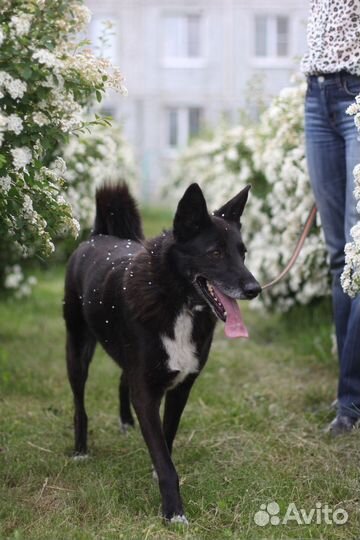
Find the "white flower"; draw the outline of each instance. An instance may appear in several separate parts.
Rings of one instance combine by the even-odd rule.
[[[360,215],[359,217],[359,221],[350,231],[353,241],[346,244],[345,249],[345,264],[343,272],[341,276],[341,282],[343,289],[350,297],[354,297],[360,293]],[[354,182],[354,195],[357,202],[356,207],[357,211],[360,212],[360,163],[353,168]],[[354,121],[357,128],[360,132],[360,94],[355,99],[355,103],[349,106],[346,112],[351,115],[354,115]]]
[[[74,16],[78,21],[78,23],[80,27],[84,27],[88,25],[91,19],[91,11],[86,6],[82,5],[75,5],[73,8]]]
[[[237,161],[239,160],[239,156],[237,150],[233,147],[229,149],[226,154],[226,158],[230,161]]]
[[[28,194],[26,194],[24,195],[23,206],[23,211],[25,215],[32,215],[33,213],[33,204],[31,199]]]
[[[65,205],[66,203],[66,201],[64,197],[62,196],[64,195],[58,195],[57,199],[57,203],[60,205]]]
[[[6,91],[9,93],[13,99],[22,98],[27,88],[27,85],[19,79],[15,79],[6,72],[4,71],[0,71],[0,98],[4,97]]]
[[[4,85],[5,81],[10,77],[8,73],[4,71],[0,71],[0,86],[3,85]]]
[[[15,16],[17,15],[12,16],[10,20],[10,26],[14,31],[16,35],[16,36],[20,37],[28,33],[29,32],[32,18],[33,17],[29,14],[22,14],[19,16]]]
[[[70,227],[69,227],[74,237],[77,238],[79,234],[80,230],[80,224],[77,219],[73,218],[72,218]]]
[[[56,158],[51,167],[57,176],[62,177],[65,175],[66,171],[66,163],[63,158],[59,157],[57,158]]]
[[[8,120],[6,116],[0,112],[0,131],[4,131],[6,129]]]
[[[54,252],[55,252],[55,247],[54,243],[50,240],[48,240],[47,243],[47,252],[50,254]]]
[[[32,158],[32,154],[29,148],[25,147],[19,147],[15,148],[10,150],[10,151],[13,157],[13,163],[16,170],[23,169],[31,162]]]
[[[356,103],[352,103],[346,110],[346,113],[350,115],[353,115],[357,113],[358,109],[358,107]]]
[[[354,119],[355,125],[359,131],[360,129],[360,114],[359,112],[355,115]]]
[[[9,93],[12,98],[15,99],[22,98],[27,89],[27,86],[25,82],[23,82],[19,79],[14,79],[10,78],[12,79],[7,83],[5,83],[5,87]]]
[[[23,122],[21,118],[15,114],[11,114],[7,119],[7,127],[8,131],[12,131],[17,135],[19,135],[23,129]]]
[[[19,265],[15,265],[12,267],[6,267],[5,270],[6,277],[5,278],[4,284],[5,288],[12,288],[16,289],[19,285],[23,279],[23,274]]]
[[[40,63],[45,65],[48,67],[58,67],[62,66],[60,61],[56,56],[56,55],[51,52],[47,49],[39,49],[33,53],[32,58]]]
[[[5,35],[2,29],[0,27],[0,48],[5,39]]]
[[[359,244],[360,242],[360,220],[356,225],[352,227],[350,232],[355,242]]]
[[[358,164],[354,167],[353,171],[353,175],[356,177],[357,180],[360,179],[360,164]]]
[[[40,112],[36,112],[32,114],[32,119],[34,123],[41,127],[48,124],[49,122],[48,118],[47,117],[44,113]]]
[[[12,181],[9,175],[1,177],[0,178],[0,191],[7,193],[11,187]]]
[[[5,288],[17,288],[21,280],[21,276],[19,276],[16,274],[8,274],[5,278],[4,284]]]
[[[12,289],[14,294],[16,298],[22,298],[29,295],[33,286],[37,284],[37,279],[33,276],[29,276],[26,280],[20,265],[17,264],[11,267],[5,267],[5,274],[4,287],[8,289]]]

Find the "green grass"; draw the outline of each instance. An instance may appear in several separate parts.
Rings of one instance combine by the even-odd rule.
[[[181,480],[183,498],[190,527],[185,529],[164,526],[159,516],[160,500],[158,489],[151,476],[150,461],[138,428],[125,437],[118,430],[117,368],[99,348],[92,363],[87,388],[90,458],[85,462],[72,462],[72,398],[66,375],[64,356],[64,330],[61,314],[63,268],[39,272],[39,284],[32,298],[26,301],[2,301],[0,309],[0,538],[35,539],[172,539],[185,538],[198,540],[287,538],[348,539],[359,537],[359,436],[357,432],[334,441],[323,434],[323,428],[332,416],[329,406],[336,393],[337,365],[331,354],[329,308],[326,304],[296,310],[286,317],[272,316],[243,309],[252,337],[247,341],[227,341],[219,324],[208,364],[195,386],[182,420],[174,451],[174,458]],[[334,508],[344,508],[349,514],[348,524],[340,526],[326,524],[257,526],[253,518],[261,504],[277,500],[283,514],[291,501],[308,512],[318,501]],[[147,232],[168,224],[168,214],[158,215],[147,211]]]
[[[159,235],[164,229],[169,228],[172,221],[173,212],[169,210],[163,209],[159,209],[151,207],[146,207],[141,210],[141,214],[144,221],[144,230],[147,237],[151,237]]]

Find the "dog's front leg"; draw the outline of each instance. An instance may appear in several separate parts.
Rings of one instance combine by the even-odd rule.
[[[168,391],[166,395],[163,422],[163,428],[165,437],[170,454],[172,453],[173,442],[180,422],[181,416],[186,405],[190,391],[197,376],[189,376],[183,383],[173,389]]]
[[[161,422],[159,410],[161,400],[161,396],[156,396],[147,388],[142,383],[140,391],[138,383],[135,388],[131,388],[131,397],[134,408],[137,415],[140,427],[147,446],[156,472],[158,477],[160,490],[162,499],[162,512],[165,519],[169,521],[187,523],[184,513],[179,488],[179,482],[177,473],[171,458],[163,432]]]

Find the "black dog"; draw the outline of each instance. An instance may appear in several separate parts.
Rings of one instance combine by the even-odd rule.
[[[120,420],[124,428],[134,425],[130,402],[134,408],[158,478],[162,501],[163,516],[168,520],[186,523],[179,488],[178,476],[171,458],[173,441],[193,383],[206,363],[217,318],[225,322],[225,332],[228,337],[248,337],[235,299],[253,299],[262,289],[244,264],[246,250],[240,234],[240,221],[248,196],[249,186],[210,216],[201,189],[197,184],[191,184],[178,204],[172,231],[167,231],[155,239],[144,241],[139,213],[126,186],[105,186],[96,192],[97,214],[91,238],[79,246],[70,258],[66,275],[64,314],[67,330],[67,368],[75,403],[75,454],[81,456],[87,453],[87,417],[84,405],[84,392],[89,366],[97,340],[123,370],[120,380]],[[159,406],[166,393],[163,424],[160,419]]]

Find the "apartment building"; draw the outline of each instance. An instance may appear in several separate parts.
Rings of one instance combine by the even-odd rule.
[[[105,109],[122,121],[126,135],[135,148],[142,176],[142,196],[148,200],[159,198],[169,166],[181,148],[187,145],[189,140],[204,129],[213,127],[225,119],[232,124],[239,120],[239,110],[246,108],[256,115],[256,99],[253,94],[255,84],[263,99],[268,99],[289,83],[290,75],[298,70],[299,60],[306,47],[306,21],[308,4],[301,0],[172,0],[86,0],[92,12],[91,39],[96,42],[106,19],[113,23],[113,33],[108,40],[106,53],[121,69],[125,76],[129,94],[127,98],[111,94],[105,104]]]

